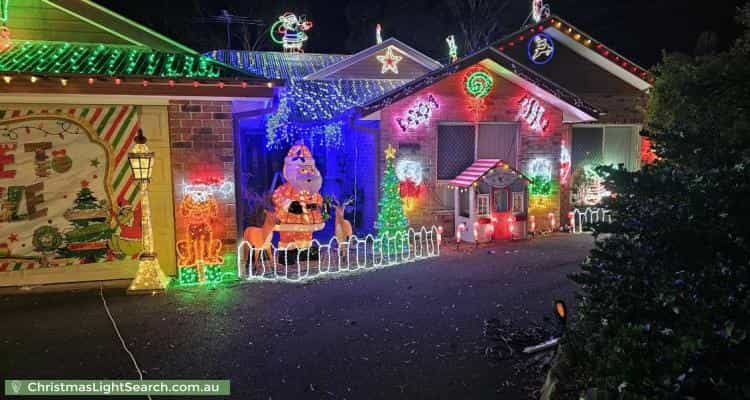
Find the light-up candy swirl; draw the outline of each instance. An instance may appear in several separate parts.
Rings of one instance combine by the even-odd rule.
[[[494,80],[490,74],[483,70],[479,69],[468,73],[465,80],[465,89],[468,94],[477,99],[485,98],[491,90],[494,84]]]
[[[473,68],[466,73],[464,80],[464,89],[470,97],[468,109],[473,112],[475,121],[479,121],[480,113],[488,108],[484,103],[484,99],[490,92],[494,85],[494,80],[490,73],[481,68]]]

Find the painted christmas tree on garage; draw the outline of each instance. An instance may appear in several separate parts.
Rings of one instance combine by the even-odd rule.
[[[396,149],[389,145],[385,151],[386,163],[382,184],[381,183],[382,195],[379,204],[379,210],[376,224],[376,228],[379,237],[384,238],[390,237],[395,238],[397,233],[401,232],[405,234],[408,228],[408,222],[403,209],[403,202],[400,193],[399,186],[399,182],[393,162],[396,154]]]
[[[74,203],[74,207],[69,209],[64,213],[64,217],[72,223],[73,229],[67,230],[64,234],[67,245],[61,252],[62,256],[80,258],[85,263],[97,262],[108,252],[108,241],[112,238],[113,231],[108,223],[108,211],[105,201],[99,201],[94,195],[87,181],[83,181]]]

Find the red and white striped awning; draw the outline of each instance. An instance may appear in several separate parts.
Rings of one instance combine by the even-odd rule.
[[[453,187],[465,188],[470,186],[489,171],[490,169],[494,168],[502,162],[504,162],[500,159],[480,159],[475,161],[472,165],[465,170],[457,177],[449,182],[449,185]]]
[[[511,171],[520,178],[524,179],[528,181],[529,179],[514,168],[510,167],[503,159],[480,159],[475,161],[472,165],[465,170],[458,176],[449,182],[449,187],[466,188],[471,186],[493,168],[502,167]]]

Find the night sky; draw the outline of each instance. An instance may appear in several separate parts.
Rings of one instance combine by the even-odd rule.
[[[104,5],[200,51],[226,47],[224,25],[201,22],[199,18],[218,14],[224,8],[233,14],[263,20],[270,25],[278,15],[287,10],[306,15],[316,25],[309,33],[310,39],[306,45],[306,52],[352,53],[374,44],[374,27],[377,22],[382,24],[384,38],[393,36],[439,60],[446,60],[445,36],[455,33],[461,41],[458,28],[446,5],[450,0],[293,0],[270,1],[226,0],[98,0]],[[692,53],[700,32],[711,31],[718,35],[719,48],[727,48],[741,30],[734,20],[736,10],[745,0],[685,1],[669,0],[596,1],[591,0],[549,1],[553,12],[605,44],[645,67],[650,67],[659,61],[662,50]],[[509,33],[520,27],[528,13],[530,0],[510,0],[510,4],[498,17],[505,33]],[[242,26],[234,26],[233,31],[233,48],[243,48]],[[278,50],[264,32],[256,50]],[[251,25],[246,36],[252,43],[259,36]],[[506,0],[494,0],[498,5]]]

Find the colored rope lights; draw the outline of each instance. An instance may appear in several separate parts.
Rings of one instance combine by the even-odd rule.
[[[432,116],[433,110],[439,109],[439,104],[433,95],[429,94],[425,99],[420,99],[415,102],[402,117],[396,118],[397,123],[403,132],[405,132],[410,129],[414,129],[422,124],[426,124]]]
[[[544,117],[546,110],[537,99],[527,95],[523,97],[519,103],[520,107],[517,117],[518,120],[524,120],[534,131],[543,132],[549,127],[549,121]]]
[[[476,69],[468,72],[465,78],[464,84],[466,92],[472,97],[476,99],[480,99],[486,97],[494,86],[494,80],[488,72],[482,69]]]
[[[15,73],[92,75],[99,76],[143,76],[185,78],[217,78],[221,76],[233,76],[238,74],[208,57],[197,55],[156,52],[140,47],[117,45],[90,44],[63,42],[25,41],[11,46],[7,51],[0,53],[0,70]]]
[[[458,48],[455,41],[455,35],[451,35],[445,38],[448,45],[448,56],[451,63],[453,63],[457,61],[458,57]]]
[[[384,54],[376,56],[377,60],[381,63],[381,74],[385,74],[390,71],[394,74],[398,74],[398,63],[404,58],[394,53],[394,46],[389,46]]]
[[[276,43],[281,44],[284,52],[298,53],[302,53],[304,44],[309,39],[305,32],[312,28],[313,24],[311,21],[307,21],[305,15],[299,16],[291,12],[284,12],[272,26],[270,30],[271,39]]]
[[[542,32],[540,32],[532,36],[529,40],[527,48],[527,54],[529,59],[535,64],[541,65],[549,63],[554,56],[555,46],[552,37]]]

